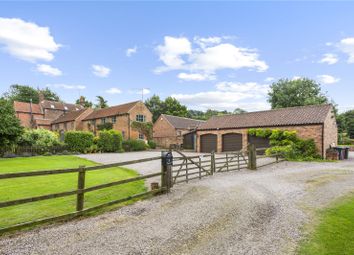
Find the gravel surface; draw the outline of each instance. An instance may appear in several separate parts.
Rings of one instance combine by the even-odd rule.
[[[154,197],[103,215],[40,228],[10,237],[0,238],[0,254],[164,254],[293,254],[302,235],[301,227],[310,221],[313,210],[326,206],[334,199],[354,190],[354,157],[350,160],[338,163],[305,163],[285,162],[268,166],[255,171],[246,170],[222,173],[186,184],[175,185],[170,194]]]

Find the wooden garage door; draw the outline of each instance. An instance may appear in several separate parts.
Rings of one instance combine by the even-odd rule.
[[[206,135],[201,135],[200,140],[201,152],[209,153],[213,151],[216,152],[217,150],[217,135],[213,134],[204,134]]]
[[[183,148],[186,149],[194,149],[194,140],[195,132],[191,132],[193,133],[189,133],[183,136]]]
[[[227,133],[229,134],[224,134],[222,137],[222,145],[223,151],[238,151],[242,150],[242,134],[236,133]]]
[[[268,138],[264,138],[251,135],[249,135],[248,138],[248,143],[253,144],[255,144],[255,147],[258,148],[268,148],[270,147],[269,140]]]

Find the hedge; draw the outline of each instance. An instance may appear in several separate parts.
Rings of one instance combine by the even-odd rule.
[[[114,130],[104,130],[99,132],[97,142],[98,149],[103,152],[118,152],[122,151],[122,136],[121,132]]]
[[[141,151],[146,150],[148,146],[147,145],[143,140],[126,140],[124,141],[123,142],[123,147],[124,151]]]
[[[75,152],[86,153],[89,148],[93,145],[94,136],[91,132],[79,131],[69,131],[65,133],[65,137],[64,140],[69,149],[70,150]]]

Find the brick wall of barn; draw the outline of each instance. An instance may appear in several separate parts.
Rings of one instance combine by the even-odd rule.
[[[298,136],[303,139],[314,139],[319,154],[325,156],[322,152],[322,124],[317,125],[312,125],[294,126],[272,127],[261,127],[267,130],[267,128],[272,129],[289,130],[293,130],[297,131]],[[197,131],[197,151],[200,152],[200,139],[201,135],[206,134],[217,134],[217,152],[222,152],[222,135],[229,133],[238,133],[242,134],[242,141],[243,149],[247,150],[248,138],[248,128],[246,129],[235,129],[213,130]],[[330,132],[334,132],[332,127]]]

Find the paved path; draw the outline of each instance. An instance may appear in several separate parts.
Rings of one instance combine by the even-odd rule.
[[[294,254],[297,244],[303,235],[301,231],[306,223],[311,222],[313,210],[327,206],[335,199],[354,190],[354,160],[351,156],[351,160],[335,163],[305,163],[285,162],[265,167],[257,171],[245,170],[218,174],[186,184],[176,185],[169,194],[138,202],[115,211],[98,216],[42,228],[26,232],[13,237],[4,237],[0,239],[0,254],[101,254],[217,254]]]

